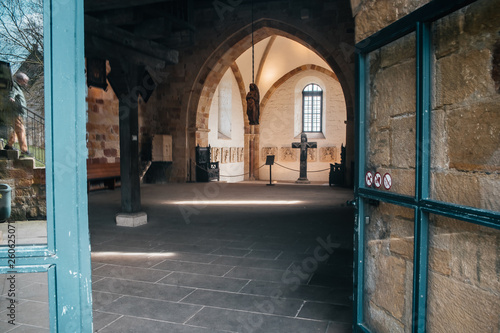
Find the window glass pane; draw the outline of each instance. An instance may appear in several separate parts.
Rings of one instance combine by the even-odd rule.
[[[12,332],[49,332],[49,314],[47,273],[13,273],[11,274],[0,274],[0,332],[9,332],[14,329]]]
[[[487,210],[500,211],[500,50],[497,37],[500,30],[500,21],[498,17],[498,7],[494,1],[481,0],[436,22],[433,27],[434,57],[434,98],[432,107],[431,194],[433,199]]]
[[[42,0],[14,0],[12,1],[0,1],[0,135],[1,140],[0,147],[0,170],[0,220],[8,220],[15,229],[16,244],[32,244],[46,243],[46,224],[45,151],[44,61],[44,49],[43,8],[44,4]],[[0,230],[4,237],[0,237],[0,244],[5,244],[5,236],[9,231],[6,224],[1,224]]]
[[[499,316],[500,312],[500,281],[499,274],[500,252],[500,231],[436,215],[430,215],[430,222],[429,272],[428,281],[427,318],[427,332],[498,332],[500,328]]]
[[[400,194],[414,196],[415,192],[416,123],[416,79],[415,34],[412,33],[381,48],[369,54],[369,67],[368,71],[369,82],[367,87],[367,111],[366,132],[367,136],[366,149],[366,167],[365,172],[370,172],[373,179],[377,173],[376,181],[371,182],[371,187],[384,191],[386,190]],[[383,178],[388,173],[391,178],[390,186],[384,187]]]
[[[412,312],[413,264],[414,232],[414,211],[408,208],[380,202],[379,207],[365,204],[365,217],[369,217],[369,222],[365,227],[365,261],[364,302],[363,307],[366,324],[372,332],[411,332]]]

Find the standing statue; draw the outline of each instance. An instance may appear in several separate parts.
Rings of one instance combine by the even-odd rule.
[[[247,95],[246,97],[247,105],[247,114],[249,121],[250,125],[258,125],[259,123],[260,107],[260,96],[258,88],[256,84],[252,82],[249,86],[250,90]]]

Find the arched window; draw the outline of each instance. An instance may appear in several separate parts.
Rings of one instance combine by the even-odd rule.
[[[302,132],[321,132],[322,128],[322,117],[323,95],[323,91],[319,85],[315,84],[308,84],[302,91],[303,100],[302,117]]]

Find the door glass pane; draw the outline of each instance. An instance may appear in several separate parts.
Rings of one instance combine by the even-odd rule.
[[[500,21],[498,17],[498,1],[480,0],[459,11],[437,21],[433,27],[434,59],[434,99],[432,109],[432,143],[431,154],[432,168],[431,179],[432,199],[500,212],[500,45],[497,37],[500,30]]]
[[[427,332],[499,332],[500,328],[499,316],[500,312],[500,277],[499,273],[500,253],[500,231],[436,215],[430,215],[430,232],[429,265],[427,311]]]
[[[411,332],[412,310],[413,266],[414,226],[414,210],[399,206],[380,202],[378,206],[365,204],[365,238],[365,265],[364,306],[363,304],[365,323],[372,332]]]
[[[49,314],[47,273],[14,273],[12,274],[0,274],[0,332],[18,332],[49,332]]]
[[[19,0],[5,1],[1,0],[0,5],[0,147],[0,198],[0,221],[9,221],[16,231],[16,244],[35,244],[46,243],[46,222],[45,145],[44,65],[44,35],[43,0]],[[4,222],[0,227],[0,244],[5,244],[5,237],[9,230]]]
[[[366,172],[372,172],[372,185],[365,182],[365,186],[405,195],[414,196],[415,189],[416,123],[416,79],[415,34],[412,33],[381,48],[369,54],[369,84],[367,88],[368,108],[366,131],[367,137]],[[391,175],[390,179],[383,177],[387,174]]]

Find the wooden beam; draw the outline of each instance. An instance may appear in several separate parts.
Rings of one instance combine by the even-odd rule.
[[[164,68],[168,63],[164,60],[155,56],[151,56],[134,49],[130,48],[118,43],[100,38],[96,36],[86,36],[86,57],[91,56],[103,58],[120,60],[141,66],[147,66],[153,68]],[[170,61],[168,64],[172,64]]]
[[[85,33],[87,34],[86,38],[97,37],[92,39],[99,42],[95,45],[100,49],[99,45],[112,43],[113,46],[117,46],[122,51],[125,49],[147,56],[163,60],[168,64],[178,64],[178,51],[169,49],[162,45],[152,41],[147,40],[127,31],[105,23],[89,15],[85,15]],[[93,44],[89,44],[90,48]]]
[[[148,5],[167,2],[171,2],[173,0],[85,0],[85,12],[94,12],[119,9]]]

